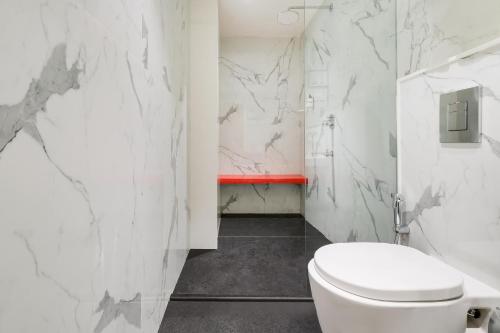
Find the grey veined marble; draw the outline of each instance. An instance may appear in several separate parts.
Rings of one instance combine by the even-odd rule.
[[[141,294],[137,293],[133,299],[129,300],[122,300],[115,302],[114,298],[109,295],[108,291],[106,291],[104,297],[100,302],[96,312],[103,312],[100,319],[94,330],[95,333],[101,333],[112,321],[116,320],[119,316],[123,316],[128,323],[137,327],[141,328]]]
[[[488,329],[488,332],[495,333],[499,333],[500,331],[500,308],[497,308],[497,311],[493,313],[492,318],[490,321]]]
[[[36,126],[36,114],[39,112],[45,112],[47,103],[51,96],[55,94],[60,95],[64,95],[69,89],[79,89],[78,77],[81,70],[79,69],[78,62],[73,63],[72,67],[67,69],[66,60],[66,44],[58,44],[54,49],[49,59],[43,69],[39,78],[32,81],[23,100],[17,104],[13,105],[0,105],[0,153],[4,150],[9,143],[15,138],[18,132],[24,129],[29,134],[36,140],[42,144],[42,140],[39,132]]]
[[[303,174],[303,146],[304,142],[303,127],[304,122],[303,111],[303,41],[302,37],[281,38],[232,37],[221,39],[220,62],[220,110],[218,119],[220,127],[219,170],[220,174]],[[293,186],[225,186],[221,187],[221,208],[224,212],[255,213],[297,213],[300,209],[300,192]]]
[[[496,0],[482,0],[479,6],[470,6],[471,2],[467,0],[444,0],[440,1],[418,0],[398,0],[397,4],[398,10],[397,18],[398,60],[399,76],[407,75],[417,70],[434,66],[441,63],[448,58],[466,50],[471,49],[498,36],[500,32],[497,13],[500,8],[500,3]],[[467,17],[468,24],[461,24],[462,17]]]
[[[392,214],[390,193],[395,191],[396,176],[396,138],[390,134],[395,132],[395,79],[396,75],[395,42],[395,1],[345,1],[335,3],[335,11],[317,11],[310,21],[305,33],[305,115],[305,173],[309,180],[306,193],[305,212],[307,220],[334,242],[357,241],[378,241],[389,242],[393,240]]]
[[[498,42],[482,46],[465,58],[455,57],[442,65],[405,78],[398,82],[399,114],[398,124],[400,172],[400,191],[404,196],[409,210],[406,214],[406,219],[410,224],[410,245],[429,254],[438,256],[449,264],[495,288],[500,289],[499,262],[495,254],[499,252],[500,227],[499,220],[500,204],[497,199],[500,182],[500,144],[497,134],[500,128],[498,92],[500,88],[498,80],[500,73],[500,46]],[[482,93],[481,114],[484,133],[482,144],[473,145],[439,143],[439,122],[436,116],[436,102],[441,94],[462,89],[480,85]]]
[[[489,136],[483,134],[483,135],[490,146],[492,151],[496,156],[500,158],[500,142],[496,140]]]
[[[188,245],[187,136],[185,129],[188,112],[186,97],[189,73],[189,0],[102,1],[92,2],[79,1],[75,7],[65,1],[26,1],[6,0],[0,2],[0,20],[9,30],[0,40],[0,44],[7,45],[0,53],[0,185],[1,244],[10,249],[0,254],[0,291],[7,306],[0,309],[1,332],[157,332],[169,298],[186,257]]]
[[[432,194],[432,186],[428,186],[425,190],[413,209],[404,213],[406,222],[409,223],[413,221],[418,220],[419,216],[421,216],[424,211],[432,208],[441,206],[441,199],[443,195],[439,192]]]
[[[237,112],[238,110],[238,105],[232,105],[227,111],[227,112],[223,114],[223,115],[219,117],[219,124],[222,125],[225,121],[229,121],[231,115]]]

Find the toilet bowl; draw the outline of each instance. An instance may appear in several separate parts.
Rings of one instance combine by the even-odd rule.
[[[316,252],[314,258],[309,262],[308,269],[313,299],[323,333],[487,333],[488,323],[493,310],[500,305],[500,293],[496,290],[430,256],[412,248],[398,245],[375,243],[342,243],[324,246]]]

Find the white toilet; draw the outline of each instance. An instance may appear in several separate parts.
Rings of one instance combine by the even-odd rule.
[[[317,251],[308,266],[312,294],[323,333],[487,333],[488,323],[493,309],[500,305],[500,292],[478,281],[434,258],[412,248],[398,245],[377,243],[341,243],[324,246]]]

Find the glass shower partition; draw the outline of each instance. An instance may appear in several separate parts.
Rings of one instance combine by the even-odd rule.
[[[396,190],[396,35],[396,1],[384,1],[360,0],[339,2],[306,0],[306,6],[332,6],[331,10],[306,11],[306,27],[304,35],[305,83],[304,93],[305,115],[305,172],[309,181],[305,191],[305,217],[308,222],[333,242],[348,242],[363,241],[392,242],[394,238],[391,195]]]

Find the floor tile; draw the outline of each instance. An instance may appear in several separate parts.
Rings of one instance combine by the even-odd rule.
[[[312,302],[219,302],[171,301],[168,306],[164,320],[158,333],[267,333],[321,333],[314,306]]]
[[[207,251],[191,250],[174,292],[174,296],[187,295],[228,296],[282,296],[299,297],[308,295],[306,260],[305,255],[305,238],[246,237],[242,238],[222,237],[219,241],[219,250]]]
[[[322,233],[309,223],[307,222],[305,222],[305,236],[308,237],[320,237],[318,238],[324,237]]]
[[[160,333],[218,332],[216,333],[237,332],[288,332],[321,332],[317,319],[313,303],[292,301],[298,299],[307,299],[311,296],[307,273],[307,264],[319,247],[330,243],[323,235],[300,216],[261,216],[235,215],[223,217],[219,231],[219,246],[217,250],[191,250],[167,309]],[[248,297],[258,297],[267,301],[242,300]],[[277,302],[273,297],[281,298]]]
[[[222,218],[219,233],[219,237],[230,236],[304,236],[305,232],[305,221],[303,217],[237,217],[226,217]]]

